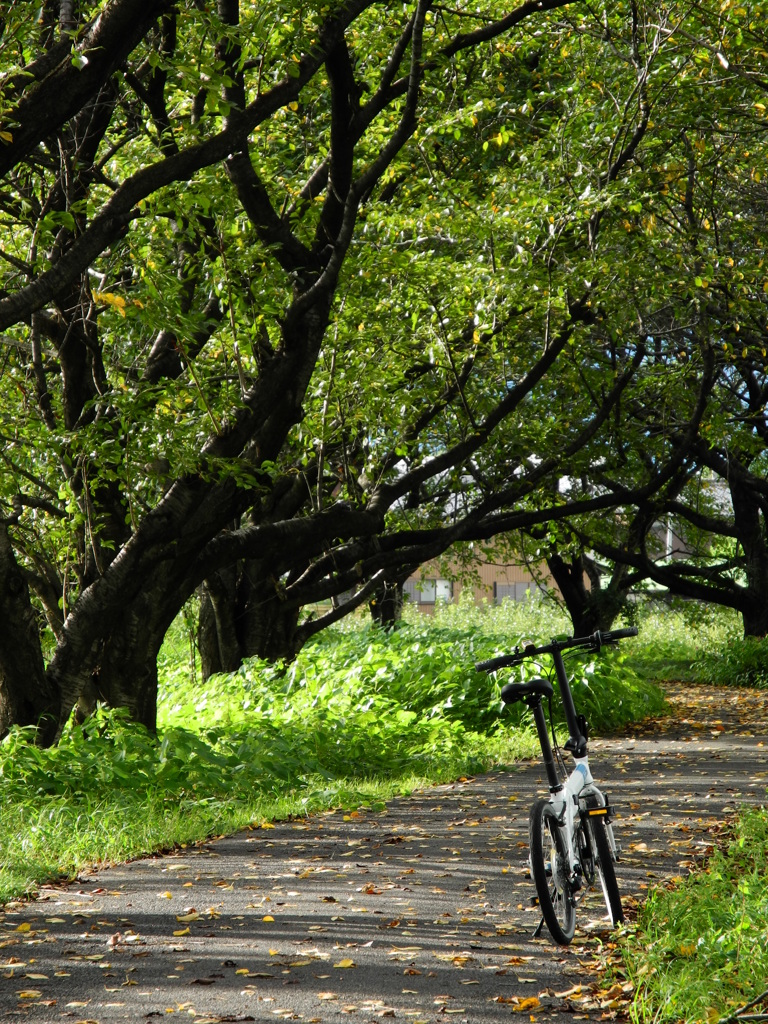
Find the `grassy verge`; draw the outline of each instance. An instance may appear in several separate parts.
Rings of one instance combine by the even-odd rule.
[[[636,932],[622,946],[626,974],[637,987],[631,1017],[638,1024],[690,1024],[726,1020],[739,1009],[757,1001],[751,1011],[768,1013],[768,875],[764,856],[768,843],[768,818],[764,809],[745,811],[736,819],[721,847],[715,851],[705,867],[670,888],[658,888],[642,909]]]

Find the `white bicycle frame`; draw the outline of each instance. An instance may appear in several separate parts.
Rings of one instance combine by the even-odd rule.
[[[580,870],[580,860],[574,841],[579,813],[580,802],[588,797],[595,797],[598,807],[607,807],[605,797],[595,784],[590,770],[587,755],[574,759],[576,765],[562,788],[550,792],[550,803],[561,825],[561,832],[566,846],[571,873],[576,875]],[[606,822],[608,836],[613,858],[617,861],[619,850],[610,823]]]

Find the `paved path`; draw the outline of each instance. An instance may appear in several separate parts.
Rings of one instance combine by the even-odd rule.
[[[456,1021],[478,1024],[527,1019],[571,1024],[575,1014],[597,1020],[614,1007],[619,991],[606,991],[585,971],[607,939],[597,898],[579,909],[576,939],[567,951],[531,936],[539,917],[531,902],[533,883],[525,877],[527,809],[535,792],[544,789],[539,765],[529,765],[443,786],[391,802],[384,814],[328,814],[278,824],[173,853],[87,874],[71,885],[45,888],[33,904],[10,904],[0,916],[0,1020],[99,1022],[170,1020],[205,1022],[238,1021],[372,1022],[387,1018],[419,1024]],[[675,688],[675,720],[646,724],[624,738],[594,741],[590,747],[595,772],[622,813],[616,829],[625,854],[617,872],[629,915],[654,883],[685,873],[710,847],[726,814],[745,802],[764,803],[768,778],[768,693]]]

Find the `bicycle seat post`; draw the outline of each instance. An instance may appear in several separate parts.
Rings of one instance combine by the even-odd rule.
[[[561,698],[568,728],[569,738],[565,745],[566,749],[570,751],[575,758],[584,758],[587,753],[587,737],[582,734],[561,651],[556,647],[552,652],[553,661],[560,686]]]

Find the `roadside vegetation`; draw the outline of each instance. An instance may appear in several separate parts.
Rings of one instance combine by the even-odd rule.
[[[473,662],[505,651],[522,640],[542,641],[569,630],[569,623],[552,605],[536,599],[482,610],[465,604],[443,607],[431,620],[408,608],[402,626],[387,635],[359,617],[324,632],[288,667],[251,659],[238,672],[201,681],[186,621],[180,617],[162,652],[157,738],[118,711],[102,709],[82,726],[69,725],[58,747],[43,750],[30,743],[25,729],[15,729],[0,745],[0,900],[17,897],[61,876],[72,877],[89,864],[119,860],[286,817],[332,807],[381,807],[390,797],[428,784],[477,773],[536,753],[537,745],[524,710],[504,708],[499,699],[500,680],[473,672]],[[764,923],[768,916],[768,884],[762,859],[768,828],[765,813],[752,813],[735,822],[733,835],[703,872],[653,896],[623,946],[626,972],[638,989],[633,1013],[637,1022],[715,1020],[756,993],[754,978],[768,976]],[[653,679],[668,678],[720,682],[712,668],[724,661],[738,684],[762,682],[760,653],[737,639],[737,623],[726,614],[683,608],[638,608],[641,636],[599,656],[571,660],[576,698],[597,733],[607,733],[629,721],[663,713],[664,699]]]
[[[636,929],[622,945],[626,976],[636,985],[631,1019],[638,1024],[681,1024],[743,1020],[764,1020],[768,1002],[768,878],[764,856],[768,843],[768,818],[765,807],[742,812],[728,828],[720,845],[702,868],[669,888],[658,887],[643,906]]]
[[[29,732],[16,727],[0,745],[0,899],[13,898],[60,874],[71,876],[87,864],[122,859],[291,814],[300,815],[321,808],[371,806],[419,786],[472,774],[536,753],[534,733],[521,710],[505,709],[499,699],[500,681],[473,671],[473,662],[503,652],[523,638],[544,639],[569,627],[557,610],[539,601],[522,606],[506,605],[485,612],[466,607],[448,608],[432,621],[412,610],[403,625],[388,636],[361,617],[324,632],[288,666],[250,659],[238,672],[201,681],[187,623],[180,617],[161,652],[157,738],[118,711],[102,709],[82,726],[69,725],[59,745],[44,750],[29,742]],[[629,670],[620,652],[607,652],[598,659],[574,661],[579,699],[599,732],[661,710],[664,703],[658,688]]]

